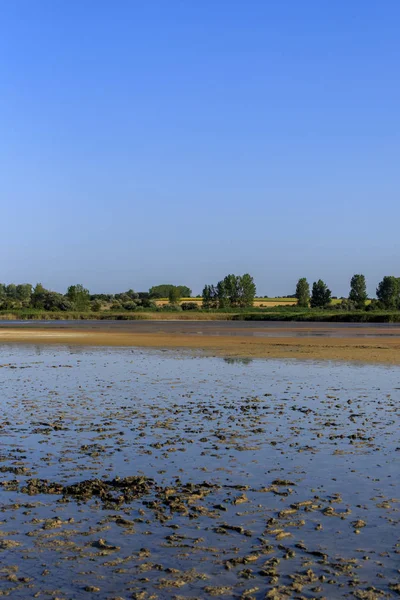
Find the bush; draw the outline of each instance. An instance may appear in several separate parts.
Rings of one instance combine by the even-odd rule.
[[[127,301],[122,304],[123,309],[126,310],[132,311],[136,310],[137,306],[137,303],[133,301]]]
[[[160,311],[163,312],[178,312],[182,311],[182,309],[180,305],[176,304],[168,304],[159,308]]]
[[[111,306],[110,309],[111,310],[120,310],[122,308],[122,304],[118,301],[114,301]]]
[[[343,299],[340,303],[332,305],[331,308],[333,308],[337,310],[349,311],[353,311],[357,309],[356,303],[348,299]]]
[[[91,310],[94,312],[98,312],[101,310],[102,306],[102,302],[99,300],[96,299],[91,302]]]
[[[151,299],[147,298],[141,298],[140,301],[140,305],[144,308],[152,310],[154,310],[158,307],[157,306]]]
[[[183,311],[190,310],[199,310],[200,308],[200,306],[195,302],[183,302],[180,306]]]
[[[372,299],[370,303],[366,306],[366,310],[368,311],[372,311],[383,310],[384,308],[383,303],[378,300],[374,299]]]
[[[56,292],[47,291],[44,293],[43,304],[43,309],[46,311],[72,311],[73,306],[70,300],[65,296]]]

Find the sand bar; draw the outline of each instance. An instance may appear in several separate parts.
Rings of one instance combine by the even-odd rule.
[[[265,337],[256,335],[259,328],[251,328],[251,335],[245,326],[235,328],[231,322],[227,330],[214,332],[208,327],[203,331],[201,324],[196,324],[197,334],[168,331],[136,331],[132,329],[105,327],[92,328],[80,327],[69,327],[53,325],[49,327],[27,326],[0,327],[0,343],[66,344],[71,345],[106,346],[118,346],[169,349],[188,349],[197,350],[204,354],[231,357],[308,359],[358,361],[370,363],[400,364],[400,337],[398,328],[394,329],[378,327],[360,328],[358,335],[353,328],[340,328],[340,337],[334,337],[334,327],[330,326],[331,332],[325,336],[320,327],[308,326],[300,337],[293,327],[292,335],[287,323],[285,336],[273,335],[273,330]]]

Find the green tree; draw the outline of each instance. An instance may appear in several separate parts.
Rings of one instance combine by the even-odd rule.
[[[31,298],[31,304],[33,308],[40,309],[44,309],[44,305],[47,291],[41,283],[37,283],[33,291]]]
[[[187,286],[178,286],[181,298],[190,298],[192,295],[192,290]]]
[[[132,289],[129,289],[126,293],[127,296],[132,300],[137,300],[139,298],[139,294]]]
[[[331,301],[331,289],[330,291],[326,285],[321,279],[313,283],[312,291],[311,300],[310,304],[312,308],[323,308],[327,306]]]
[[[361,309],[365,308],[367,298],[366,281],[365,276],[361,274],[355,274],[352,278],[350,283],[350,287],[349,300],[354,303],[357,309]]]
[[[25,306],[29,306],[30,302],[31,302],[32,290],[32,285],[30,284],[20,284],[16,286],[16,295],[17,299],[21,301]]]
[[[205,309],[217,308],[218,304],[217,290],[214,285],[205,285],[203,289],[202,298],[202,307]]]
[[[17,300],[17,286],[14,284],[12,283],[6,286],[6,294],[7,298],[14,300]]]
[[[123,303],[123,304],[129,302],[136,302],[139,298],[139,294],[132,289],[129,289],[128,291],[116,294],[115,295],[114,299]]]
[[[393,276],[385,276],[378,286],[376,290],[377,297],[380,302],[384,308],[389,309],[396,309],[399,305],[399,298],[400,288],[399,279]]]
[[[240,305],[243,307],[248,307],[253,305],[256,292],[256,286],[253,277],[249,274],[246,273],[240,277]]]
[[[63,295],[59,293],[46,290],[44,294],[43,303],[43,309],[47,311],[67,311],[73,309],[71,302]]]
[[[308,307],[310,299],[310,287],[307,279],[304,277],[298,280],[296,287],[296,291],[295,296],[298,300],[297,304],[301,307]]]
[[[89,291],[80,284],[69,286],[66,296],[70,302],[71,302],[75,309],[83,311],[89,309],[90,305],[90,295]]]
[[[173,305],[174,304],[178,304],[181,297],[179,287],[175,286],[171,286],[168,294],[169,304]]]
[[[218,282],[216,286],[212,285],[205,285],[202,296],[203,300],[203,308],[217,308],[242,307],[252,306],[256,293],[256,286],[253,277],[247,273],[241,276],[237,276],[232,274],[227,275],[224,279]]]
[[[216,287],[216,291],[218,306],[218,308],[228,308],[230,305],[230,299],[228,295],[228,291],[226,288],[225,284],[225,280],[222,280],[217,283]]]
[[[175,286],[172,284],[162,284],[160,285],[151,287],[149,290],[149,294],[151,298],[155,299],[164,298],[169,298],[169,293],[171,289],[177,287],[179,290],[180,297],[191,297],[192,291],[189,287],[185,286]]]
[[[240,277],[230,274],[225,277],[223,281],[223,285],[225,292],[226,299],[227,305],[232,306],[239,306],[239,300],[241,295],[240,282]]]

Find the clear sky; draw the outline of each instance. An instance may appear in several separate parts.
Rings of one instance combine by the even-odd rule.
[[[300,275],[312,281],[322,276],[335,295],[347,294],[349,278],[357,271],[366,274],[370,294],[384,274],[400,275],[400,35],[400,2],[396,0],[116,0],[15,0],[0,2],[0,282],[40,282],[52,289],[64,292],[68,284],[81,282],[95,292],[117,292],[132,287],[140,292],[157,283],[187,284],[198,294],[205,283],[213,283],[229,272],[253,274],[260,295],[291,294]]]

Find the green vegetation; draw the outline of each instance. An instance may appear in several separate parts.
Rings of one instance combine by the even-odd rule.
[[[201,310],[196,306],[190,310],[179,307],[172,309],[168,304],[166,308],[149,310],[131,311],[127,310],[121,311],[112,310],[96,312],[92,311],[86,312],[72,311],[52,311],[28,309],[6,310],[0,310],[0,320],[142,320],[153,319],[162,320],[170,318],[176,319],[203,320],[245,321],[287,321],[324,322],[387,323],[400,323],[400,311],[380,310],[339,310],[334,307],[330,309],[306,309],[295,306],[279,306],[271,308],[233,309]]]
[[[169,292],[168,296],[169,302],[172,305],[178,304],[180,300],[181,296],[181,288],[176,286],[171,286]]]
[[[311,297],[309,283],[305,277],[298,279],[295,295],[281,298],[256,298],[256,287],[252,276],[248,274],[240,276],[229,274],[215,285],[205,285],[202,297],[192,298],[186,294],[192,291],[186,286],[165,285],[152,287],[148,292],[136,292],[132,289],[116,294],[91,294],[82,284],[70,285],[65,294],[49,290],[39,283],[34,287],[30,284],[0,284],[0,319],[105,319],[116,320],[177,318],[181,319],[228,320],[261,320],[356,322],[400,322],[400,278],[386,275],[377,287],[377,299],[367,300],[365,275],[355,274],[350,281],[349,298],[334,299],[324,280],[313,282]],[[155,298],[160,291],[168,291],[168,300]]]
[[[304,277],[299,279],[296,288],[296,292],[295,296],[298,301],[298,306],[304,307],[308,307],[310,299],[310,287],[307,279]]]
[[[331,300],[331,292],[328,288],[326,284],[320,279],[318,281],[313,283],[311,298],[310,303],[311,308],[322,308],[326,307],[330,304]]]
[[[351,287],[349,295],[349,301],[354,303],[356,309],[361,309],[365,308],[367,298],[366,283],[365,276],[361,274],[356,274],[352,277],[350,285]]]
[[[193,291],[189,287],[185,286],[175,286],[171,284],[163,284],[151,287],[149,291],[150,298],[155,299],[159,299],[168,298],[172,288],[178,288],[179,297],[191,297]]]
[[[253,279],[248,273],[241,276],[236,276],[231,274],[226,276],[223,280],[219,281],[216,286],[212,285],[206,285],[203,290],[203,308],[207,309],[214,308],[242,308],[252,306],[253,304],[256,292],[256,287]]]
[[[73,285],[68,288],[66,296],[71,303],[77,310],[84,311],[88,309],[90,305],[90,295],[89,290],[85,289],[81,284],[76,284],[78,285]]]
[[[393,276],[385,276],[378,286],[376,292],[378,300],[383,307],[387,309],[394,309],[400,307],[400,279]]]

